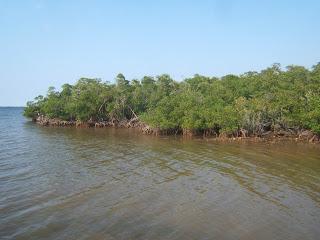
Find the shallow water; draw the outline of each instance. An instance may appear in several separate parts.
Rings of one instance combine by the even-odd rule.
[[[320,146],[300,143],[220,143],[202,140],[184,140],[180,138],[145,136],[129,129],[97,129],[51,128],[37,126],[22,117],[22,108],[0,108],[0,239],[319,239],[320,233]]]

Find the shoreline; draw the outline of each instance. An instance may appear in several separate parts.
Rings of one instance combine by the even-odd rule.
[[[48,118],[44,116],[40,116],[31,120],[40,126],[53,127],[98,128],[129,128],[137,130],[143,134],[148,135],[168,135],[181,136],[185,138],[201,137],[201,138],[215,141],[224,142],[244,141],[251,142],[261,142],[265,141],[269,142],[276,141],[282,141],[286,140],[298,142],[320,143],[320,136],[311,132],[310,130],[302,130],[295,132],[287,130],[271,131],[265,132],[259,135],[238,135],[238,136],[223,134],[217,135],[210,132],[205,131],[201,134],[195,130],[188,130],[174,129],[162,130],[158,128],[153,128],[147,124],[142,122],[136,117],[129,120],[120,120],[120,121],[113,119],[109,121],[88,121],[84,122],[78,121],[71,121],[63,120],[55,118]]]

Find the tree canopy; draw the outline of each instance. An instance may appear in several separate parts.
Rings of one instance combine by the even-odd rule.
[[[172,79],[169,75],[165,74],[155,77],[145,76],[140,80],[134,79],[129,82],[121,72],[116,76],[115,83],[104,82],[99,79],[80,78],[75,85],[63,84],[61,91],[57,91],[54,87],[50,87],[46,95],[36,97],[34,101],[28,102],[24,112],[25,116],[34,118],[39,115],[44,115],[50,118],[57,118],[65,120],[96,121],[132,119],[135,115],[139,116],[140,120],[155,128],[166,130],[174,129],[181,130],[188,130],[197,132],[210,131],[220,134],[222,133],[231,134],[244,130],[249,134],[256,135],[268,130],[283,129],[308,129],[320,135],[320,62],[309,70],[301,66],[290,65],[283,71],[278,63],[260,72],[248,72],[241,75],[227,75],[220,78],[216,77],[205,77],[198,74],[179,82]]]

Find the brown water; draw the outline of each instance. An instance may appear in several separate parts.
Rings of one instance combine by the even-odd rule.
[[[21,115],[22,108],[0,108],[0,239],[319,239],[320,233],[320,145],[289,143],[218,143],[201,140],[184,140],[180,138],[144,136],[134,131],[125,129],[84,129],[39,127],[27,121]]]

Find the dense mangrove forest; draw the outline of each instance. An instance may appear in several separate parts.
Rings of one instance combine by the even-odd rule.
[[[44,125],[74,126],[93,126],[97,127],[114,126],[139,127],[148,133],[179,134],[192,135],[246,137],[251,136],[264,136],[270,134],[286,135],[311,134],[318,137],[320,133],[320,62],[310,69],[300,66],[291,65],[282,70],[280,64],[274,64],[270,67],[259,72],[250,71],[240,75],[228,75],[221,77],[209,77],[198,75],[180,81],[176,81],[166,74],[160,75],[155,77],[145,76],[140,80],[134,79],[130,81],[121,73],[116,76],[115,82],[106,82],[99,79],[81,78],[74,85],[64,84],[59,92],[51,86],[45,96],[40,95],[28,103],[23,114]]]

